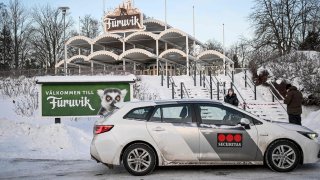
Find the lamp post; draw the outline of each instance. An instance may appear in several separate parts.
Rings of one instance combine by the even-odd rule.
[[[66,62],[67,54],[65,42],[65,29],[66,31],[65,22],[65,17],[66,13],[69,8],[70,7],[59,7],[59,10],[63,11],[62,12],[64,24],[64,36],[63,40],[64,44],[64,73],[65,77],[67,74],[66,69],[67,71]]]

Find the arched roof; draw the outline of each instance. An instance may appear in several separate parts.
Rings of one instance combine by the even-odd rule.
[[[138,31],[136,32],[131,34],[124,39],[125,42],[132,40],[139,40],[143,38],[144,40],[147,36],[148,37],[152,39],[155,40],[159,37],[157,35],[150,32],[142,31]]]
[[[197,56],[197,60],[206,61],[204,62],[209,62],[219,60],[223,60],[224,56],[223,54],[217,51],[213,50],[209,50],[205,51],[201,53]],[[225,55],[225,60],[230,63],[233,64],[234,62],[226,56]]]
[[[169,49],[167,50],[162,52],[159,56],[159,58],[163,58],[167,55],[172,54],[178,54],[184,57],[186,57],[186,53],[178,49]]]
[[[144,20],[144,22],[143,22],[146,27],[146,31],[154,32],[155,33],[159,33],[165,30],[166,23],[162,21],[155,19],[146,19],[148,20]],[[167,29],[172,28],[171,26],[167,24]]]
[[[122,36],[121,36],[117,34],[110,34],[105,33],[105,34],[100,35],[102,36],[98,36],[92,40],[92,43],[99,43],[108,42],[112,41],[112,42],[116,41],[117,42],[121,42],[122,44]]]
[[[159,57],[160,59],[169,60],[169,61],[184,65],[186,65],[187,61],[186,62],[187,58],[186,59],[187,54],[186,53],[178,49],[169,49],[165,51],[160,54]],[[190,55],[189,58],[191,61]]]
[[[87,58],[88,61],[93,60],[97,62],[108,63],[113,63],[118,60],[118,58],[119,56],[109,51],[101,50],[102,51],[97,51],[89,55]]]
[[[99,50],[103,50],[105,48],[114,48],[122,51],[123,47],[123,40],[122,36],[121,36],[117,34],[108,34],[106,33],[100,36],[99,36],[92,40],[92,42],[94,45],[98,45],[103,48],[97,49]]]
[[[93,40],[89,38],[84,36],[75,36],[71,38],[66,42],[66,46],[67,45],[74,47],[81,48],[90,49],[91,47],[92,41]]]
[[[82,64],[82,65],[85,64],[84,61],[87,61],[87,56],[81,55],[77,55],[72,57],[68,59],[67,59],[66,63],[68,64],[70,63],[77,64],[79,63],[75,61],[77,61],[81,60],[82,62],[78,64]],[[55,67],[59,67],[64,65],[64,60],[62,60],[58,62],[55,66]]]
[[[145,32],[139,31],[134,33],[133,33],[128,36],[124,39],[125,42],[133,45],[133,44],[139,48],[148,48],[155,49],[156,47],[156,40],[158,37],[159,36],[155,34],[150,32]]]
[[[159,35],[159,39],[165,37],[165,36],[169,36],[171,37],[173,33],[173,37],[174,35],[175,34],[179,34],[181,36],[187,36],[188,34],[178,29],[174,28],[169,28],[171,29],[168,29],[164,31],[162,31]]]
[[[119,60],[122,60],[123,58],[132,60],[133,61],[144,61],[144,62],[156,59],[156,55],[146,50],[137,48],[135,48],[126,51],[119,56]]]

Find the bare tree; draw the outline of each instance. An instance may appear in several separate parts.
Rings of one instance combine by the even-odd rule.
[[[249,17],[255,29],[255,35],[256,49],[266,46],[270,47],[280,55],[287,54],[293,49],[297,49],[299,43],[303,41],[306,35],[306,32],[311,28],[315,28],[317,19],[313,18],[318,17],[319,13],[320,4],[319,0],[255,0],[255,5],[252,12]]]
[[[53,68],[59,59],[63,59],[63,51],[64,45],[63,34],[64,30],[63,17],[61,11],[57,8],[55,9],[48,5],[43,7],[34,7],[32,14],[35,26],[34,30],[35,32],[31,42],[33,46],[34,50],[34,56],[36,56],[40,64],[42,64],[42,67],[48,68]],[[70,34],[69,31],[73,23],[72,19],[66,17],[66,37],[69,37]]]
[[[8,13],[8,17],[7,21],[10,26],[11,33],[13,41],[13,49],[14,65],[15,69],[18,69],[20,65],[21,67],[21,62],[25,61],[29,46],[28,45],[27,46],[30,35],[31,29],[31,23],[29,20],[28,14],[26,10],[22,5],[20,1],[21,0],[10,0],[9,4]]]
[[[222,44],[214,39],[210,39],[212,40],[208,40],[205,44],[207,50],[215,50],[222,53],[223,51],[223,49]]]
[[[100,31],[99,27],[99,23],[98,20],[95,19],[89,15],[85,15],[83,19],[82,17],[80,20],[81,25],[81,30],[80,34],[90,38],[94,38],[99,35]]]

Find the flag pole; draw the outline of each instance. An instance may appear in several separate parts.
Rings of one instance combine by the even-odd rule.
[[[165,30],[167,30],[167,1],[165,0]]]

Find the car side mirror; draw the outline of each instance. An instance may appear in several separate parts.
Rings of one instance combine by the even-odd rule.
[[[241,118],[240,123],[240,125],[245,127],[246,129],[250,129],[250,123],[251,123],[249,119],[245,118]]]

